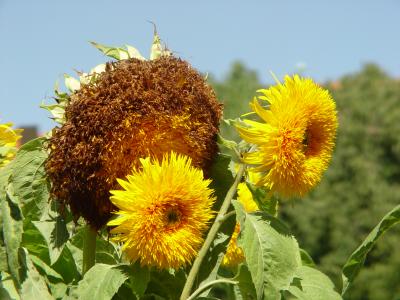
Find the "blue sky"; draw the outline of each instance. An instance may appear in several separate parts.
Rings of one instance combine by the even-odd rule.
[[[319,81],[337,78],[345,73],[356,72],[365,62],[376,62],[393,76],[400,76],[400,1],[395,0],[333,1],[237,1],[233,0],[173,1],[103,1],[99,0],[41,1],[0,0],[0,118],[2,122],[12,121],[18,126],[36,124],[43,130],[49,130],[54,124],[38,106],[44,98],[50,103],[55,81],[65,73],[74,74],[74,69],[84,71],[104,61],[105,57],[87,42],[92,40],[105,44],[115,45],[132,44],[147,56],[152,38],[152,26],[148,21],[156,22],[161,37],[174,52],[188,60],[201,72],[209,72],[220,78],[228,71],[231,63],[236,60],[240,60],[257,71],[264,82],[270,81],[269,69],[281,77],[286,73],[295,71],[297,63],[305,63],[307,67],[305,74]]]

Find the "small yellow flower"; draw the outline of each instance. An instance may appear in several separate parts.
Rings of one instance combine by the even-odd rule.
[[[303,196],[313,188],[320,180],[330,161],[335,139],[338,122],[335,103],[327,90],[322,89],[310,79],[304,79],[296,75],[292,78],[286,75],[284,84],[279,84],[268,89],[260,90],[264,95],[258,98],[269,102],[269,108],[263,108],[255,98],[251,105],[254,111],[265,123],[248,120],[244,121],[248,127],[237,125],[237,129],[244,140],[257,146],[256,151],[246,154],[243,160],[249,164],[258,166],[253,170],[264,174],[257,184],[268,188],[272,191],[277,192],[284,197]]]
[[[192,161],[189,157],[173,153],[165,155],[161,163],[155,158],[152,162],[149,158],[141,159],[142,168],[127,176],[127,180],[117,179],[123,190],[111,190],[111,201],[119,210],[116,214],[120,216],[109,222],[107,226],[116,226],[111,231],[114,241],[123,243],[123,250],[132,261],[140,260],[141,265],[154,266],[161,269],[172,268],[178,268],[190,262],[196,255],[203,241],[203,233],[208,227],[210,219],[215,215],[211,208],[215,200],[212,190],[208,187],[212,180],[204,180],[202,170],[192,166]]]
[[[21,138],[22,129],[12,129],[12,123],[6,123],[4,124],[0,124],[0,167],[4,166],[8,163],[14,158],[16,151],[16,145],[17,141]]]
[[[240,224],[237,222],[234,231],[232,235],[225,254],[221,265],[228,267],[232,267],[236,266],[245,260],[244,254],[242,249],[237,245],[237,239],[240,232]],[[237,192],[239,201],[243,206],[246,212],[251,212],[256,211],[259,209],[256,203],[253,199],[252,194],[245,182],[241,182],[238,186]],[[253,183],[259,179],[259,174],[252,172],[248,172],[248,180]]]

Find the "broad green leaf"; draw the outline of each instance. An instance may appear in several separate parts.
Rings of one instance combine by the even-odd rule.
[[[35,256],[39,258],[46,263],[50,265],[50,259],[48,246],[45,239],[41,233],[33,223],[25,224],[22,238],[22,242],[21,246],[27,249],[30,254]]]
[[[367,255],[381,236],[389,229],[400,222],[400,204],[384,216],[375,228],[370,232],[366,238],[362,243],[351,255],[348,259],[344,266],[342,270],[342,278],[343,282],[342,295],[344,295],[364,264]]]
[[[5,300],[19,300],[21,299],[16,289],[12,278],[9,274],[5,272],[1,272],[0,275],[0,299]]]
[[[61,275],[54,270],[43,261],[39,258],[34,255],[32,255],[30,254],[29,256],[32,262],[40,272],[46,274],[46,276],[54,279],[57,280],[63,281],[63,279]]]
[[[303,267],[304,266],[315,267],[315,263],[311,256],[303,249],[300,249],[300,253]]]
[[[34,299],[47,300],[54,299],[50,294],[47,286],[44,279],[40,275],[33,264],[29,257],[27,250],[21,247],[19,250],[20,259],[26,270],[26,277],[21,286],[20,294],[22,299]]]
[[[64,78],[65,80],[64,82],[66,87],[70,92],[74,92],[80,89],[80,81],[75,78],[72,77],[67,74],[64,74]]]
[[[129,58],[128,51],[124,49],[116,47],[111,47],[99,44],[95,42],[90,42],[90,43],[104,54],[107,56],[114,58],[118,60],[128,59]]]
[[[32,222],[37,228],[40,232],[44,238],[47,244],[50,258],[50,265],[54,264],[58,259],[69,237],[69,235],[64,219],[59,215],[54,218],[50,220],[38,221],[34,221]]]
[[[7,257],[6,248],[2,241],[0,243],[0,272],[3,271],[8,271]],[[1,234],[2,236],[2,233]]]
[[[247,265],[243,264],[241,264],[238,269],[239,269],[237,274],[234,278],[233,280],[238,281],[238,287],[240,291],[241,299],[246,300],[252,300],[257,299],[257,297],[255,289],[250,272],[248,269]]]
[[[297,268],[301,265],[301,261],[298,244],[294,237],[290,234],[286,226],[279,220],[274,217],[263,212],[246,213],[240,203],[235,201],[234,204],[241,227],[241,233],[238,240],[238,244],[244,251],[248,267],[251,274],[256,291],[257,299],[281,299],[280,291],[288,289],[295,275]]]
[[[57,103],[58,104],[53,104],[47,105],[43,103],[39,106],[42,108],[48,110],[51,114],[54,121],[60,124],[64,124],[65,122],[65,106]]]
[[[257,204],[260,210],[266,212],[271,215],[276,217],[278,212],[278,199],[272,195],[269,195],[268,191],[264,190],[266,189],[256,187],[256,186],[249,182],[245,182],[248,188],[252,194],[254,200]]]
[[[151,297],[142,297],[145,299],[165,299],[172,300],[179,299],[184,284],[186,280],[186,273],[181,269],[175,272],[170,272],[166,270],[152,270],[149,283],[146,291],[146,295],[151,295]]]
[[[150,272],[148,268],[146,267],[141,267],[139,262],[137,262],[132,265],[121,265],[117,267],[119,269],[125,272],[129,275],[129,285],[131,289],[131,290],[138,299],[141,299],[145,292],[149,281],[150,279]]]
[[[301,286],[301,288],[295,285],[290,286],[289,291],[296,299],[305,300],[342,300],[341,296],[334,290],[334,285],[328,277],[319,271],[313,268],[306,266],[301,266],[296,272],[296,279],[299,279],[299,283]]]
[[[69,246],[69,242],[66,243],[68,244],[64,247],[62,252],[59,258],[56,262],[56,263],[51,266],[52,268],[53,269],[63,277],[65,283],[70,283],[74,281],[77,281],[81,279],[81,275],[79,270],[78,269],[81,265],[75,259]]]
[[[28,222],[31,220],[39,220],[45,212],[49,197],[49,185],[44,167],[45,161],[47,157],[47,153],[43,149],[44,138],[38,138],[23,145],[18,152],[13,162],[13,167],[11,176],[9,180],[13,188],[13,193],[20,204],[22,212],[25,218],[24,223]]]
[[[13,199],[8,190],[4,198],[1,199],[1,207],[3,226],[3,235],[7,256],[7,260],[10,273],[17,282],[21,283],[20,272],[20,265],[18,251],[21,243],[23,230],[23,217],[20,209],[15,199]]]
[[[231,156],[234,161],[238,163],[241,161],[240,154],[238,148],[238,144],[234,141],[225,139],[221,134],[218,134],[218,137],[217,142],[221,151]]]
[[[90,300],[94,299],[99,300],[107,300],[111,299],[116,294],[123,283],[129,278],[129,274],[125,270],[115,266],[104,264],[96,264],[86,273],[83,279],[79,282],[78,287],[75,292],[78,299],[83,300]]]
[[[44,278],[46,283],[50,290],[53,297],[58,299],[63,297],[65,294],[67,290],[67,285],[62,281],[64,281],[63,277],[43,261],[39,258],[35,256],[30,254],[29,256],[32,262],[35,266],[38,271]]]

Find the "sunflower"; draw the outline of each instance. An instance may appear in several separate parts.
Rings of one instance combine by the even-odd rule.
[[[70,95],[69,103],[65,108],[65,121],[63,125],[54,129],[49,144],[50,153],[46,165],[46,169],[52,184],[52,195],[62,203],[70,206],[72,211],[76,217],[83,216],[94,228],[100,228],[109,219],[113,206],[109,199],[109,190],[117,188],[117,178],[123,178],[134,168],[141,168],[140,158],[151,157],[161,159],[165,153],[172,151],[191,157],[195,167],[201,168],[206,172],[217,151],[216,136],[221,115],[221,106],[218,102],[214,93],[203,77],[186,62],[170,55],[147,61],[135,58],[130,58],[107,64],[103,72],[98,73],[94,81],[81,82],[80,87]]]
[[[252,144],[256,145],[256,150],[250,153],[245,154],[244,161],[249,164],[256,165],[255,171],[264,173],[258,184],[278,193],[284,197],[303,196],[313,188],[320,180],[330,161],[335,139],[338,122],[335,104],[328,91],[321,88],[310,79],[304,79],[296,75],[292,77],[286,76],[284,83],[259,91],[264,95],[259,97],[262,101],[266,100],[270,107],[264,108],[255,97],[251,105],[254,111],[265,123],[248,120],[244,120],[246,125],[238,125],[237,129],[243,139]]]
[[[140,160],[141,168],[134,170],[132,174],[127,176],[126,180],[117,179],[123,190],[111,190],[111,201],[119,210],[116,214],[120,216],[109,222],[107,226],[116,226],[111,231],[114,241],[123,243],[122,249],[130,260],[134,261],[139,260],[142,265],[154,266],[160,269],[172,268],[176,269],[190,262],[196,255],[203,241],[202,236],[214,214],[211,208],[215,200],[212,190],[208,187],[212,180],[204,180],[202,170],[193,166],[191,158],[173,152],[164,156],[161,162],[156,159],[145,158]]]
[[[17,142],[21,137],[22,129],[12,129],[12,123],[6,123],[4,124],[0,124],[0,167],[4,166],[8,163],[14,158],[16,151],[16,146]]]
[[[225,254],[223,258],[222,265],[228,267],[232,267],[236,266],[245,260],[245,257],[243,251],[237,244],[237,239],[240,232],[240,224],[236,222],[235,228],[230,240]],[[259,209],[256,203],[253,199],[252,194],[244,181],[238,185],[237,192],[239,202],[243,205],[245,212],[253,212]],[[252,172],[248,172],[248,181],[253,183],[259,179],[259,174]]]

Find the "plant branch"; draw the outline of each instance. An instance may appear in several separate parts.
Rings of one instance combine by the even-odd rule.
[[[201,264],[218,232],[219,229],[225,219],[228,210],[232,200],[236,192],[238,186],[246,168],[245,164],[241,164],[235,178],[234,182],[228,191],[222,204],[219,213],[215,219],[213,224],[195,260],[189,273],[186,281],[181,295],[179,300],[187,300],[189,296],[193,286],[196,277],[199,271]]]
[[[207,283],[203,286],[199,287],[195,292],[186,299],[189,300],[194,300],[197,296],[210,287],[215,284],[221,283],[236,284],[239,282],[227,279],[219,279]]]

